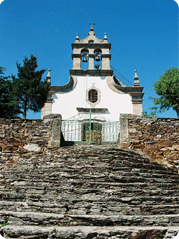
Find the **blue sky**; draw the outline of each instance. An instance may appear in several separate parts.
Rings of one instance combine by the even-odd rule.
[[[79,33],[80,40],[86,37],[90,28],[89,22],[95,22],[94,30],[97,37],[103,39],[105,31],[107,32],[108,40],[112,45],[111,52],[112,56],[111,65],[113,67],[129,81],[133,84],[134,70],[136,69],[142,86],[144,86],[144,95],[143,110],[149,112],[149,107],[153,106],[153,102],[147,98],[156,96],[152,85],[154,84],[165,71],[171,67],[179,67],[179,47],[178,43],[179,37],[178,23],[179,19],[179,8],[177,3],[173,0],[94,0],[5,0],[0,4],[0,66],[7,68],[4,75],[17,74],[16,62],[22,63],[24,56],[30,57],[31,54],[37,56],[39,69],[45,68],[46,69],[51,68],[52,85],[65,85],[69,80],[69,71],[72,67],[72,63],[71,54],[72,54],[71,43],[75,42],[76,33]],[[176,114],[172,109],[164,113],[157,115],[161,117],[176,117]],[[40,118],[40,113],[36,113],[28,112],[27,118]],[[131,86],[118,73],[114,72],[127,86]],[[46,70],[44,77],[48,74]]]

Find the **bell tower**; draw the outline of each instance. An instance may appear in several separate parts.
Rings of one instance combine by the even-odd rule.
[[[103,40],[99,39],[95,36],[93,25],[95,25],[95,23],[90,23],[91,27],[87,37],[81,40],[79,38],[79,34],[77,34],[76,38],[75,43],[72,43],[73,54],[72,55],[73,63],[73,67],[70,71],[70,75],[77,76],[82,76],[86,75],[93,76],[112,76],[114,71],[110,69],[110,65],[111,55],[109,51],[110,51],[111,47],[111,43],[108,43],[107,35],[105,32],[104,38]],[[82,64],[86,63],[87,68],[83,69],[82,68]]]

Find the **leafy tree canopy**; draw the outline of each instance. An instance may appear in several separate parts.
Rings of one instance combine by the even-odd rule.
[[[157,95],[161,96],[157,98],[153,98],[154,102],[154,104],[158,106],[160,110],[168,110],[169,108],[173,108],[173,110],[175,110],[177,114],[178,119],[179,117],[179,68],[174,68],[173,66],[173,68],[166,70],[166,71],[159,79],[154,85],[154,89],[155,89]]]
[[[13,85],[14,89],[13,90],[19,101],[19,104],[22,110],[23,115],[23,119],[25,119],[28,110],[31,110],[35,112],[39,112],[43,106],[46,101],[49,88],[49,84],[46,80],[42,81],[42,77],[43,73],[47,70],[41,69],[43,70],[37,71],[36,68],[38,67],[37,62],[37,58],[34,56],[32,54],[29,60],[27,57],[24,58],[22,67],[18,62],[17,64],[18,74],[17,72],[17,77],[13,76],[12,75]]]
[[[9,78],[8,77],[4,77],[4,70],[6,70],[2,67],[0,67],[0,118],[20,118],[17,116],[21,113],[17,98],[16,97],[13,93],[13,85],[11,81],[7,79]]]

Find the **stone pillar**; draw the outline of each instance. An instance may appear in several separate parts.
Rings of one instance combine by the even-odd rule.
[[[87,69],[93,70],[94,68],[94,62],[95,54],[90,54],[88,55],[89,61],[89,68]]]
[[[73,64],[73,69],[79,69],[77,70],[81,69],[81,54],[72,54]]]
[[[41,111],[41,119],[45,118],[43,117],[50,114],[51,114],[52,108],[52,103],[53,99],[52,98],[48,98]]]
[[[143,100],[141,99],[132,99],[133,110],[133,114],[135,115],[142,116],[143,109],[142,104]]]
[[[54,147],[60,147],[61,141],[61,132],[62,116],[59,114],[51,114],[44,116],[43,120],[46,121],[53,121],[52,125],[51,140],[51,146]]]
[[[102,63],[102,70],[109,70],[110,68],[110,62],[111,54],[103,54],[101,55]]]
[[[128,123],[128,119],[129,119],[133,116],[130,114],[120,114],[120,143],[119,147],[122,149],[127,149],[129,145],[129,134]]]
[[[142,93],[143,87],[141,90],[139,78],[137,74],[137,72],[138,71],[134,70],[135,74],[134,79],[134,89],[135,91],[130,94],[132,96],[133,112],[134,115],[142,116],[143,109],[142,105],[143,101],[142,97],[143,98],[144,93]]]
[[[41,111],[41,118],[42,120],[44,116],[47,115],[51,114],[52,108],[52,103],[53,99],[52,96],[52,92],[49,90],[47,98],[47,100],[44,105]],[[48,69],[48,73],[46,77],[47,82],[51,85],[51,74],[50,76],[51,69]]]

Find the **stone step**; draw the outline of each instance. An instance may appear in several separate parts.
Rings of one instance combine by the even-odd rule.
[[[44,185],[52,185],[61,187],[60,186],[60,182],[67,184],[75,185],[77,188],[81,181],[81,185],[85,184],[86,185],[95,185],[97,182],[99,186],[108,185],[112,185],[111,183],[117,183],[116,185],[112,184],[117,189],[118,185],[128,186],[130,183],[131,185],[137,183],[141,185],[143,183],[147,185],[151,188],[155,188],[158,186],[167,189],[169,185],[173,185],[173,187],[177,188],[177,184],[179,184],[178,180],[173,180],[154,179],[146,180],[139,177],[135,181],[135,178],[128,178],[121,176],[114,176],[112,175],[108,177],[93,176],[80,177],[63,177],[47,179],[48,178],[33,178],[31,181],[29,176],[29,178],[14,178],[14,180],[8,180],[7,184],[6,182],[1,183],[1,186],[5,186],[7,188],[13,188],[13,184],[14,186],[18,184],[17,182],[19,182],[26,181],[26,182],[30,181],[31,185],[35,184],[41,186],[44,182]]]
[[[64,180],[62,181],[68,180],[72,181],[79,180],[86,180],[102,182],[108,182],[129,183],[136,183],[134,182],[141,183],[160,183],[158,182],[165,183],[174,183],[179,184],[179,177],[177,176],[170,177],[166,177],[158,175],[139,175],[141,174],[136,175],[131,173],[130,174],[120,173],[113,173],[111,170],[110,173],[95,173],[91,172],[87,173],[79,172],[79,174],[67,174],[63,172],[60,174],[44,175],[46,174],[30,174],[22,175],[22,177],[19,173],[17,177],[17,175],[11,175],[10,177],[6,177],[2,180],[0,180],[0,185],[5,185],[12,184],[19,181],[27,181],[31,179],[30,183],[43,181],[45,182],[49,182],[49,184],[52,180],[54,182],[59,183],[59,180]]]
[[[52,169],[57,168],[60,172],[60,169],[64,167],[65,170],[68,171],[76,169],[83,169],[84,167],[88,169],[92,169],[96,167],[99,168],[114,168],[119,170],[124,169],[136,169],[148,171],[156,170],[158,172],[164,172],[164,167],[158,164],[156,165],[151,162],[147,164],[145,164],[137,162],[135,163],[129,159],[124,161],[122,160],[115,160],[114,162],[107,160],[103,162],[99,161],[87,161],[87,159],[84,161],[79,161],[76,157],[75,159],[74,157],[73,162],[63,161],[65,162],[54,162],[56,161],[48,162],[43,162],[43,166],[41,161],[37,161],[39,160],[37,158],[35,162],[34,159],[32,162],[27,164],[28,163],[23,162],[23,164],[22,164],[17,161],[13,166],[14,170],[16,170],[19,165],[22,167],[22,171],[28,170],[26,171],[28,171],[34,168],[39,168],[41,165],[41,169],[45,171],[50,170],[54,170]],[[9,170],[8,166],[3,168],[2,172],[9,171]],[[169,173],[173,172],[170,169],[166,169],[165,173]],[[144,167],[148,165],[148,168]]]
[[[140,238],[147,238],[153,234],[153,238],[164,239],[165,235],[171,233],[175,236],[179,228],[179,227],[170,227],[170,229],[163,227],[154,226],[148,227],[139,227],[135,226],[131,227],[113,226],[114,227],[109,226],[105,227],[93,226],[78,226],[74,227],[70,226],[69,227],[55,226],[48,227],[36,226],[25,226],[11,225],[7,225],[1,228],[1,233],[10,239],[12,238],[21,239],[53,239],[51,238],[58,239],[75,238],[81,239],[85,239],[89,238],[94,239],[98,238],[103,239],[110,239],[108,238],[117,239],[126,239],[133,238],[141,236]]]
[[[157,201],[161,199],[158,199],[164,197],[169,197],[169,194],[172,199],[177,199],[173,202],[178,201],[177,197],[178,195],[178,190],[177,188],[173,188],[173,190],[168,190],[168,188],[160,189],[155,187],[145,188],[141,188],[141,190],[136,187],[137,188],[129,188],[124,189],[107,185],[105,185],[103,189],[101,184],[99,188],[95,185],[90,187],[90,185],[83,185],[76,187],[70,184],[65,183],[67,184],[62,185],[61,187],[55,186],[50,187],[50,185],[45,189],[41,189],[34,187],[24,187],[19,189],[19,187],[9,188],[4,189],[6,190],[0,190],[0,199],[4,199],[9,200],[17,198],[22,198],[20,199],[35,197],[36,195],[40,195],[42,199],[45,195],[53,195],[54,197],[59,196],[61,197],[63,195],[64,199],[68,193],[71,197],[72,196],[76,194],[78,198],[84,195],[90,195],[95,194],[100,197],[104,198],[108,197],[112,198],[116,197],[118,202],[118,198],[125,197],[129,198],[130,197],[141,197],[141,199],[140,200],[148,198],[156,197]]]
[[[41,165],[29,168],[31,167],[27,166],[24,170],[24,165],[18,165],[18,168],[13,168],[13,172],[12,170],[8,168],[4,168],[1,172],[0,178],[1,180],[6,176],[10,176],[9,173],[11,173],[15,176],[18,172],[22,176],[25,174],[34,173],[34,172],[38,173],[43,174],[47,173],[48,175],[52,174],[57,175],[61,173],[61,172],[66,173],[72,174],[82,172],[110,172],[108,171],[115,173],[124,173],[148,176],[168,177],[170,176],[174,178],[178,178],[178,174],[175,172],[171,172],[167,170],[165,172],[163,167],[162,170],[158,170],[156,167],[150,168],[150,165],[144,165],[140,168],[137,167],[137,165],[131,166],[125,167],[127,166],[120,166],[108,165],[104,166],[104,164],[100,165],[97,161],[94,165],[90,166],[85,163],[84,165],[80,164],[79,166],[76,165],[72,167],[69,167],[69,163],[68,165],[62,164],[64,165],[59,167],[59,166],[53,163],[53,166],[49,167],[50,166],[42,167]],[[19,171],[19,166],[21,169],[21,171]]]
[[[0,201],[0,211],[9,210],[16,212],[16,211],[21,212],[29,212],[29,211],[33,212],[37,212],[41,211],[45,213],[51,213],[64,214],[66,211],[66,204],[60,203],[56,202],[58,201],[53,202],[49,202],[49,201],[43,203],[41,202],[37,202],[27,201],[23,202],[17,201],[18,202],[10,201]]]
[[[155,183],[159,182],[166,183],[179,183],[179,178],[173,176],[173,178],[171,177],[168,178],[151,176],[145,176],[135,175],[133,174],[129,175],[121,174],[123,175],[118,174],[116,175],[111,172],[109,175],[97,173],[95,174],[90,174],[79,172],[79,174],[73,174],[75,175],[67,174],[63,173],[58,175],[50,175],[46,176],[45,174],[34,174],[34,173],[21,176],[22,175],[15,176],[11,175],[7,180],[6,178],[6,183],[12,183],[16,181],[33,178],[33,180],[44,180],[45,182],[49,182],[59,180],[63,180],[67,179],[68,180],[75,179],[88,180],[92,181],[94,180],[102,182],[114,181],[124,183],[143,182],[149,182]],[[3,182],[0,183],[3,184]]]
[[[22,174],[35,171],[43,173],[47,172],[49,174],[54,172],[55,173],[66,172],[70,173],[82,171],[97,171],[110,170],[120,172],[144,173],[151,174],[160,174],[164,176],[165,178],[165,175],[176,175],[177,177],[177,172],[167,169],[166,170],[163,166],[161,169],[161,165],[157,165],[149,164],[148,165],[140,164],[140,167],[136,167],[139,165],[136,163],[133,165],[131,165],[131,161],[127,161],[129,165],[128,166],[124,165],[124,162],[116,161],[115,164],[108,163],[104,163],[96,162],[92,164],[90,164],[86,162],[77,162],[78,159],[73,159],[77,161],[71,165],[68,163],[57,163],[53,162],[48,165],[46,165],[43,161],[43,165],[39,162],[31,162],[31,164],[26,165],[22,165],[17,163],[16,166],[17,167],[13,166],[13,174],[15,174],[19,171],[19,167],[21,167],[21,174]],[[4,176],[4,175],[8,175],[9,172],[12,172],[11,168],[7,167],[6,167],[1,171],[0,178]]]
[[[45,202],[39,202],[27,201],[23,202],[17,201],[18,202],[10,201],[0,201],[0,211],[8,210],[22,212],[36,212],[53,213],[64,214],[67,210],[67,204],[68,208],[70,214],[78,214],[80,213],[84,215],[102,214],[105,215],[154,215],[159,214],[162,210],[163,214],[175,214],[179,209],[179,205],[156,205],[158,204],[152,205],[135,205],[135,207],[132,205],[128,205],[116,204],[115,202],[106,204],[107,203],[101,203],[93,202],[95,203],[86,202],[82,204],[79,202],[74,203],[76,204],[71,204],[68,202],[63,201],[61,202],[56,201],[50,202],[48,200]]]
[[[8,183],[6,181],[3,186],[2,184],[1,186],[4,192],[5,191],[13,190],[13,188],[21,189],[22,188],[27,188],[31,187],[33,188],[38,187],[42,189],[46,188],[50,188],[51,189],[56,187],[60,188],[61,185],[62,189],[66,186],[72,185],[76,188],[80,187],[89,188],[101,188],[106,189],[108,188],[116,190],[124,189],[128,190],[128,189],[132,190],[137,189],[145,190],[143,189],[152,190],[174,190],[178,191],[178,183],[168,183],[158,182],[153,183],[152,181],[148,182],[143,182],[123,183],[111,181],[106,182],[94,181],[96,180],[91,181],[87,181],[80,179],[76,179],[65,181],[66,180],[62,181],[57,180],[52,182],[49,182],[44,179],[44,180],[41,179],[37,180],[39,181],[31,179],[29,182],[29,179],[22,179],[18,180],[13,180]]]
[[[99,148],[100,147],[99,145],[98,149],[91,148],[93,147],[87,149],[90,149],[86,151],[84,147],[80,152],[79,150],[73,147],[62,147],[59,149],[54,149],[56,150],[51,149],[46,151],[46,158],[43,159],[46,161],[50,161],[53,157],[53,160],[67,159],[68,160],[73,159],[74,157],[79,159],[83,159],[85,160],[86,158],[91,159],[101,160],[110,159],[120,158],[121,159],[130,158],[136,161],[136,159],[143,162],[150,162],[149,158],[148,158],[137,153],[133,151],[127,150],[126,151],[118,149],[112,150]],[[35,153],[27,152],[25,155],[27,159],[26,162],[28,162],[31,158],[35,159],[40,157],[44,153]],[[12,155],[10,154],[6,153],[8,154],[6,155]]]
[[[64,158],[61,156],[57,158],[52,155],[48,158],[47,154],[44,153],[45,155],[44,159],[43,157],[43,166],[51,167],[55,164],[59,166],[63,166],[64,164],[70,166],[74,165],[74,163],[79,166],[85,164],[88,166],[91,165],[98,164],[102,164],[107,165],[105,164],[114,165],[127,165],[125,166],[137,165],[141,167],[143,164],[143,166],[148,165],[152,167],[155,166],[156,170],[157,169],[163,170],[163,166],[157,163],[145,158],[140,158],[139,155],[135,158],[136,157],[125,156],[127,157],[121,157],[121,155],[114,156],[113,154],[110,158],[110,156],[105,153],[105,157],[102,155],[96,157],[94,156],[90,156],[87,154],[80,157],[78,154],[71,155],[70,152],[66,158]],[[29,166],[31,167],[40,165],[41,162],[42,164],[42,159],[40,159],[44,156],[42,153],[42,155],[35,157],[33,156],[29,158],[29,159],[25,161],[24,162],[22,158],[19,158],[18,162],[20,162],[18,164],[23,166],[24,169],[28,167]],[[12,167],[16,167],[16,162]],[[104,155],[104,152],[100,153]]]
[[[108,216],[102,215],[76,215],[68,214],[68,212],[64,214],[41,213],[29,212],[22,212],[4,211],[0,211],[0,224],[6,223],[9,225],[22,225],[51,226],[55,225],[66,226],[164,226],[168,225],[173,226],[179,226],[179,214],[173,215],[116,215],[112,215]]]
[[[174,204],[179,204],[179,197],[178,195],[174,196],[170,196],[166,195],[162,196],[163,197],[157,195],[153,196],[149,195],[142,195],[136,196],[138,195],[127,197],[124,193],[124,197],[122,194],[118,193],[117,195],[112,193],[111,191],[107,193],[107,189],[103,194],[95,192],[94,190],[88,191],[88,193],[82,194],[77,194],[71,189],[73,188],[68,187],[69,190],[60,192],[57,190],[52,191],[54,190],[52,188],[46,192],[45,190],[41,190],[41,191],[33,189],[33,188],[24,192],[20,193],[18,192],[14,192],[10,190],[8,192],[4,191],[1,191],[0,195],[0,199],[2,200],[19,201],[25,201],[28,199],[34,201],[52,200],[53,197],[53,201],[57,200],[62,199],[65,201],[81,202],[86,201],[91,202],[95,202],[95,201],[108,203],[113,202],[121,204],[128,204],[133,205],[144,204],[148,205],[153,204]]]
[[[132,197],[137,195],[140,196],[168,196],[166,195],[174,196],[178,196],[178,193],[176,189],[162,189],[158,188],[156,189],[152,189],[152,187],[148,188],[130,187],[116,187],[118,188],[110,187],[95,187],[91,188],[90,185],[76,185],[75,187],[71,184],[68,183],[64,184],[60,186],[62,187],[54,186],[49,187],[40,186],[42,187],[34,186],[27,186],[25,185],[21,186],[19,185],[11,187],[8,187],[0,189],[0,198],[2,198],[4,194],[9,193],[9,191],[14,194],[19,193],[25,193],[28,198],[29,193],[30,194],[38,194],[43,195],[48,194],[48,190],[52,195],[52,193],[56,195],[58,193],[70,193],[83,195],[84,194],[95,193],[98,195],[102,195],[106,194],[107,196],[109,195],[113,195],[121,197]]]
[[[81,156],[76,153],[77,154],[71,154],[69,151],[67,157],[66,156],[64,157],[59,155],[53,156],[53,152],[50,152],[51,156],[48,156],[48,152],[44,152],[42,155],[38,155],[34,157],[34,155],[30,156],[29,157],[29,158],[24,161],[23,162],[23,158],[19,158],[18,163],[19,164],[23,165],[24,168],[33,163],[35,165],[39,165],[41,164],[43,160],[43,165],[47,165],[45,166],[50,167],[54,164],[62,165],[62,163],[68,165],[74,165],[74,161],[76,160],[76,165],[84,164],[85,163],[88,165],[93,165],[96,163],[106,163],[111,164],[118,163],[122,165],[144,165],[148,165],[155,166],[159,169],[163,169],[163,166],[147,158],[141,157],[138,154],[137,157],[132,156],[128,156],[122,157],[120,154],[116,155],[111,155],[111,156],[106,152],[102,152],[97,156],[92,156],[88,154],[85,153]],[[42,158],[45,153],[45,156],[42,161]],[[14,164],[14,167],[16,167],[16,164]],[[25,158],[25,155],[22,156]],[[3,162],[1,165],[3,166]]]

